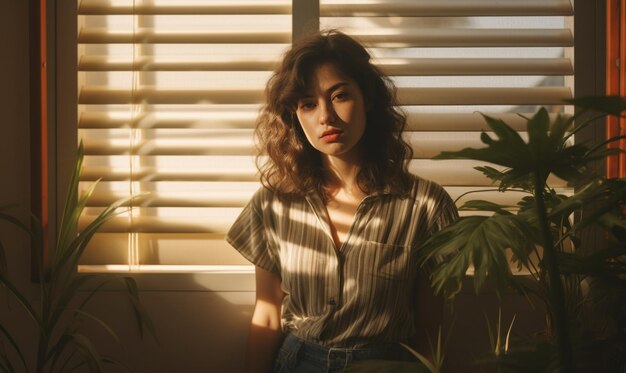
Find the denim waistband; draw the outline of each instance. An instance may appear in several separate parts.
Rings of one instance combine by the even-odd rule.
[[[329,372],[345,368],[351,363],[366,360],[402,360],[403,352],[403,348],[398,344],[387,344],[361,348],[342,348],[328,347],[312,342],[304,340],[289,333],[283,342],[279,356],[283,364],[294,367],[300,361],[305,361]]]

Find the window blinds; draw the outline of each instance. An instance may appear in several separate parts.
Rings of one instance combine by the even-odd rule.
[[[82,0],[78,8],[79,102],[79,136],[85,147],[85,168],[81,181],[82,189],[98,178],[103,178],[81,220],[84,225],[106,205],[119,198],[145,193],[134,202],[131,212],[119,215],[97,235],[81,261],[81,271],[188,271],[236,267],[249,264],[224,242],[223,235],[259,184],[254,164],[253,127],[266,79],[291,41],[291,1],[139,0]],[[487,129],[478,111],[500,117],[523,131],[524,120],[515,113],[530,114],[540,105],[548,105],[553,113],[563,111],[562,100],[571,97],[573,35],[570,26],[573,9],[569,0],[439,0],[423,1],[321,0],[320,5],[320,28],[337,28],[365,42],[381,68],[396,80],[399,100],[408,116],[407,139],[416,153],[410,163],[410,171],[443,184],[454,198],[470,190],[488,188],[488,181],[467,161],[435,161],[428,159],[441,151],[480,145],[480,131]],[[503,202],[516,200],[517,196],[492,193],[480,197]],[[552,180],[553,186],[566,187],[558,180]]]
[[[131,212],[118,215],[94,239],[81,261],[80,270],[183,271],[249,264],[224,242],[223,235],[258,185],[253,156],[252,131],[266,81],[282,53],[291,42],[291,3],[287,1],[200,1],[196,0],[150,1],[130,0],[124,1],[82,0],[78,6],[79,136],[85,147],[85,166],[80,185],[85,189],[92,181],[102,178],[81,221],[85,225],[106,205],[117,199],[133,195],[146,194],[133,202]]]
[[[564,110],[563,99],[572,98],[571,81],[573,77],[572,50],[574,41],[570,26],[573,9],[570,0],[506,1],[487,0],[373,1],[321,0],[321,28],[339,28],[368,44],[380,67],[395,80],[398,90],[398,98],[408,116],[406,138],[413,147],[414,156],[409,168],[417,174],[438,181],[455,198],[469,191],[490,188],[489,181],[472,168],[482,163],[467,161],[434,161],[429,159],[443,150],[459,150],[465,147],[482,147],[480,132],[488,128],[479,112],[504,119],[525,136],[525,120],[517,114],[529,116],[540,106],[548,106],[553,115]],[[515,193],[492,192],[468,197],[514,204],[520,196]],[[551,180],[552,186],[565,188],[560,180]]]

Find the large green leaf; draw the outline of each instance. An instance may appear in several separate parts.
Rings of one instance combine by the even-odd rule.
[[[546,109],[542,107],[538,111],[527,123],[527,129],[529,137],[529,141],[528,142],[530,154],[533,158],[526,161],[531,161],[535,163],[543,161],[550,150],[550,144],[548,136],[548,132],[550,125],[550,120]]]
[[[568,134],[572,129],[574,122],[574,116],[561,114],[558,114],[554,121],[550,127],[549,139],[552,147],[556,148],[564,145],[568,137]]]
[[[518,260],[527,265],[529,253],[534,250],[534,246],[528,238],[530,234],[530,228],[523,220],[514,215],[504,215],[496,214],[490,217],[480,216],[462,217],[454,223],[435,234],[425,242],[420,251],[419,263],[422,265],[436,258],[446,258],[436,265],[431,274],[431,281],[436,293],[443,293],[448,299],[452,299],[460,290],[462,281],[471,262],[474,266],[474,288],[478,293],[482,288],[487,278],[493,278],[497,286],[497,291],[499,295],[512,280],[512,276],[506,254],[506,249],[511,249]]]
[[[520,191],[531,192],[533,188],[532,180],[529,174],[523,175],[526,177],[520,177],[516,174],[512,174],[510,170],[501,171],[489,166],[479,166],[474,168],[482,173],[498,185],[498,190],[502,192],[513,189]]]
[[[477,149],[473,148],[467,148],[454,152],[443,152],[436,156],[435,159],[470,159],[479,160],[510,168],[518,168],[526,166],[524,160],[529,158],[529,152],[527,146],[517,132],[507,125],[502,120],[484,116],[488,124],[499,138],[495,140],[485,133],[481,134],[481,139],[488,147]]]
[[[626,229],[626,221],[624,218],[624,213],[620,205],[623,205],[626,200],[626,179],[596,179],[580,188],[575,194],[570,197],[563,198],[562,202],[549,210],[550,217],[555,217],[566,216],[576,211],[583,210],[583,215],[575,225],[574,229],[579,230],[583,229],[591,224],[603,224],[606,228],[610,229],[617,225]]]
[[[511,215],[510,211],[504,210],[508,207],[513,207],[511,206],[506,206],[491,202],[492,201],[478,200],[469,200],[459,207],[459,210],[489,211],[504,215]]]

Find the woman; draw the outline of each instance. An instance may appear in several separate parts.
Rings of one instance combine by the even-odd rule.
[[[396,109],[393,84],[371,63],[369,54],[358,42],[337,31],[314,35],[293,45],[267,84],[266,91],[267,102],[258,119],[256,134],[265,162],[259,167],[263,185],[240,215],[227,235],[227,241],[256,266],[256,301],[248,342],[247,367],[252,372],[323,372],[340,370],[354,362],[370,359],[398,359],[402,348],[396,343],[412,339],[425,340],[426,329],[437,330],[441,320],[441,304],[420,295],[429,286],[414,263],[416,251],[423,240],[456,218],[458,213],[446,192],[435,183],[413,176],[407,171],[406,160],[413,152],[400,137],[406,118]],[[430,310],[430,316],[420,310]]]

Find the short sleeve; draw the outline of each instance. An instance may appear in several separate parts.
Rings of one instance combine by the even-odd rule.
[[[458,210],[454,202],[449,195],[444,189],[440,187],[440,194],[438,197],[438,202],[434,210],[434,217],[431,223],[430,230],[431,235],[441,230],[455,221],[459,218]]]
[[[445,189],[435,182],[429,181],[425,189],[427,191],[425,200],[430,201],[428,205],[428,219],[427,237],[420,243],[423,245],[429,237],[451,224],[459,218],[458,210],[454,202]],[[437,264],[445,261],[445,257],[437,256],[423,265],[426,273],[430,273]]]
[[[263,205],[266,205],[267,190],[261,188],[254,196],[235,221],[226,235],[226,241],[231,245],[244,257],[253,264],[273,273],[280,274],[280,267],[278,257],[275,250],[272,249],[273,245],[268,240],[268,232],[269,224],[262,213],[263,209]]]

